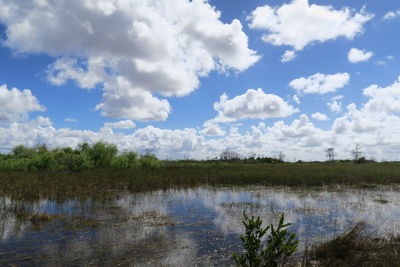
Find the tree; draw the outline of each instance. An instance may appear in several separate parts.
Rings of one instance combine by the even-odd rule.
[[[232,160],[236,160],[240,159],[240,157],[238,153],[233,151],[228,148],[227,148],[221,152],[220,156],[220,160],[227,161]]]
[[[325,150],[326,156],[329,162],[333,162],[334,160],[334,158],[336,155],[334,151],[334,148],[330,147],[332,148],[328,148],[326,151]]]
[[[351,152],[352,158],[353,156],[354,161],[358,161],[361,157],[362,152],[361,151],[361,146],[360,144],[356,144],[355,149],[352,151]]]

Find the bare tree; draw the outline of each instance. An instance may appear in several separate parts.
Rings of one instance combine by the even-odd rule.
[[[332,146],[330,149],[329,147],[326,151],[325,149],[326,156],[329,162],[333,162],[334,160],[334,158],[336,155],[334,151],[334,149]]]
[[[280,151],[278,154],[277,159],[283,162],[285,159],[285,154],[284,153]]]
[[[220,156],[220,160],[231,160],[240,159],[240,155],[236,152],[235,152],[228,148],[227,148],[221,152]]]
[[[358,161],[360,159],[362,154],[361,150],[361,146],[360,144],[356,144],[355,149],[352,151],[351,152],[352,158],[353,156],[354,161]]]

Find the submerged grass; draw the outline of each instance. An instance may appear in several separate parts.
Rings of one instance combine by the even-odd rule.
[[[123,192],[136,192],[175,188],[187,188],[205,185],[213,186],[226,185],[309,186],[320,186],[334,184],[347,184],[365,186],[376,184],[385,184],[400,183],[400,164],[394,163],[375,163],[361,164],[341,163],[337,164],[321,163],[293,163],[269,164],[217,163],[190,163],[184,164],[171,162],[158,169],[119,169],[105,168],[89,169],[77,171],[53,171],[49,170],[25,172],[19,171],[0,171],[0,195],[13,198],[15,200],[33,200],[43,198],[62,200],[73,198],[85,198],[89,197],[101,200],[106,200]]]

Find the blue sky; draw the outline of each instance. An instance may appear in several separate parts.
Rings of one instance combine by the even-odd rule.
[[[61,2],[54,0],[0,1],[0,151],[6,152],[19,144],[33,145],[45,143],[51,147],[74,146],[84,141],[93,142],[101,140],[117,144],[122,151],[131,150],[142,152],[150,148],[161,158],[204,158],[218,156],[221,151],[228,148],[247,156],[254,153],[271,157],[282,151],[288,160],[322,160],[326,149],[333,146],[339,158],[350,158],[352,149],[359,143],[366,157],[381,160],[399,159],[400,139],[400,56],[399,49],[400,3],[390,0],[319,1],[295,0],[291,1],[155,0],[146,2],[135,0],[93,0]]]

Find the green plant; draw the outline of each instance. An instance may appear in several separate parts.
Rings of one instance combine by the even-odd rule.
[[[244,218],[243,223],[245,227],[245,234],[240,236],[241,241],[243,242],[243,246],[246,252],[241,255],[235,253],[232,255],[237,265],[237,266],[248,267],[259,267],[263,266],[270,267],[274,267],[286,263],[289,257],[296,251],[299,241],[295,239],[296,237],[294,233],[289,233],[286,228],[292,224],[288,223],[284,223],[284,214],[282,214],[277,227],[275,228],[273,224],[270,225],[265,228],[262,227],[262,220],[258,217],[248,217],[245,212],[243,212]],[[263,238],[269,229],[270,233],[263,243]]]

